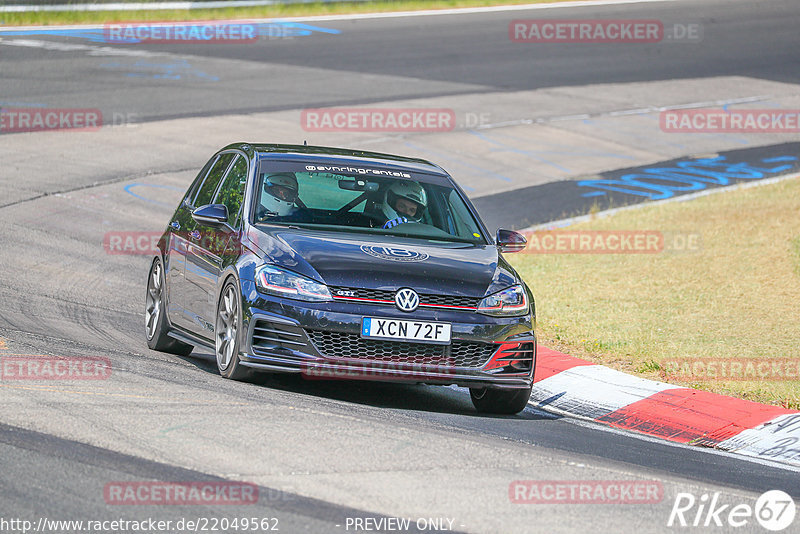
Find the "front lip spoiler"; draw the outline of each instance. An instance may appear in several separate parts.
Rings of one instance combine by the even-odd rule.
[[[248,354],[240,361],[240,365],[255,369],[274,372],[299,373],[311,369],[315,371],[331,371],[330,376],[319,376],[322,379],[363,380],[369,381],[420,382],[445,385],[454,384],[465,387],[486,387],[516,389],[529,388],[533,382],[532,376],[525,374],[511,376],[495,375],[491,376],[467,374],[456,368],[451,372],[438,372],[421,369],[411,369],[381,368],[382,362],[366,361],[355,364],[346,361],[334,362],[316,360],[300,361],[270,355],[268,363],[254,362],[249,359],[265,360],[264,356],[254,357]]]

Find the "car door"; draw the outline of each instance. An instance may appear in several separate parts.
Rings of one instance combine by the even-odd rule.
[[[187,253],[187,269],[186,274],[188,303],[192,312],[196,315],[195,320],[204,327],[200,335],[211,339],[213,333],[217,299],[216,290],[218,279],[224,263],[224,254],[230,241],[236,237],[240,209],[242,204],[248,168],[248,159],[240,154],[229,167],[214,196],[207,204],[221,204],[227,206],[230,226],[220,227],[197,224],[194,233],[190,238],[190,243]]]
[[[216,160],[203,181],[199,186],[196,194],[187,208],[188,216],[180,218],[180,229],[176,231],[176,254],[183,250],[184,258],[184,266],[183,279],[178,281],[174,288],[174,302],[175,314],[171,316],[173,324],[205,337],[209,336],[209,326],[202,318],[194,301],[196,294],[195,285],[197,278],[195,272],[198,268],[194,248],[198,246],[202,237],[200,225],[191,216],[191,212],[198,207],[211,203],[212,198],[224,175],[236,155],[235,153],[222,153]]]
[[[185,230],[194,222],[191,216],[193,201],[201,185],[204,181],[209,171],[218,159],[219,155],[214,155],[204,166],[193,182],[174,214],[168,226],[169,235],[165,259],[165,272],[167,296],[167,313],[171,324],[181,324],[185,303],[182,299],[186,258],[187,241]]]

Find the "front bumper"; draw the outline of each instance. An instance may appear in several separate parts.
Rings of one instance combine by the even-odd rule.
[[[272,298],[259,294],[251,303],[245,300],[244,317],[246,337],[242,342],[241,365],[264,371],[299,373],[312,379],[367,380],[377,381],[416,382],[443,385],[454,384],[467,387],[528,388],[533,382],[536,346],[532,317],[494,318],[471,312],[439,310],[420,310],[410,315],[389,306],[335,302],[311,303]],[[450,345],[436,345],[419,343],[365,339],[360,336],[362,318],[366,316],[449,322],[452,326],[452,339]],[[518,360],[503,359],[514,366],[498,364],[499,351],[519,345]]]

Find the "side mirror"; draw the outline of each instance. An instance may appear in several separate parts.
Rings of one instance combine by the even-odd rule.
[[[501,252],[508,252],[506,253],[518,252],[524,249],[527,243],[525,236],[518,232],[504,229],[498,229],[496,236],[496,244]]]
[[[226,206],[222,204],[210,204],[199,207],[192,212],[192,218],[197,222],[203,225],[214,227],[219,227],[227,224],[228,220],[228,211]]]

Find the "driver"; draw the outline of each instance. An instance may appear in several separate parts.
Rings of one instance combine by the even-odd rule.
[[[420,223],[427,204],[426,192],[420,184],[414,181],[399,181],[394,183],[386,190],[381,208],[382,213],[388,219],[382,228],[386,229],[392,228],[400,224],[411,222]]]
[[[264,192],[261,196],[260,202],[262,210],[262,218],[269,217],[283,217],[291,215],[296,211],[295,203],[298,195],[298,182],[294,173],[288,172],[281,172],[265,176],[263,184],[263,188]]]

